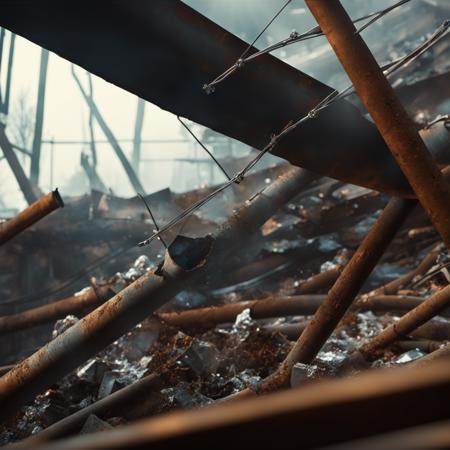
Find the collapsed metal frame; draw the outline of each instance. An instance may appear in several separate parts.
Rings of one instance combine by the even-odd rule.
[[[448,184],[428,155],[427,151],[381,71],[338,0],[305,0],[336,52],[367,108],[374,117],[378,127],[415,191],[420,202],[430,217],[448,247],[450,243],[450,211],[447,207],[450,202],[450,194]],[[286,386],[290,370],[295,362],[310,363],[352,303],[362,285],[415,205],[418,201],[393,198],[383,212],[370,232],[337,279],[327,297],[278,371],[260,384],[255,392],[260,393]],[[160,288],[161,279],[153,287],[151,279],[149,286],[145,285],[156,273],[139,280],[120,294],[92,314],[80,325],[62,335],[55,344],[51,344],[15,368],[0,380],[0,394],[3,401],[10,400],[13,409],[31,397],[29,393],[36,392],[61,373],[53,374],[43,384],[44,372],[49,376],[49,372],[67,351],[63,349],[65,340],[72,336],[74,345],[70,344],[70,350],[84,351],[82,357],[86,357],[87,353],[83,346],[86,342],[78,333],[110,332],[111,322],[101,317],[105,312],[107,316],[120,318],[123,301],[129,298],[138,305],[138,297],[131,290],[142,290],[147,295]],[[167,261],[161,270],[168,276],[167,283],[173,283],[172,289],[169,285],[164,295],[171,293],[181,277],[181,284],[187,281],[182,261],[185,248],[194,248],[181,241],[182,250],[169,247]],[[449,289],[444,289],[440,294],[425,301],[412,314],[417,320],[417,311],[425,310],[426,321],[450,303]],[[239,235],[241,223],[232,221],[221,230],[226,238],[218,248],[224,250],[223,243],[230,242],[230,237]],[[206,243],[206,250],[201,243],[199,258],[191,269],[201,267],[204,259],[209,258],[210,244]],[[245,208],[241,210],[241,219],[248,225],[255,216],[249,215],[249,210]],[[361,63],[370,68],[370,73],[361,75],[359,70]],[[264,205],[268,208],[267,199],[260,196],[255,201]],[[397,336],[389,330],[383,335],[392,340]],[[419,325],[420,319],[408,324],[408,330]],[[256,393],[248,390],[237,396],[243,396]],[[118,437],[122,436],[120,430],[110,434]],[[54,351],[56,356],[46,356],[47,351]],[[38,382],[40,387],[30,386],[31,382]],[[213,254],[222,259],[215,248]],[[366,347],[362,353],[370,353]],[[93,353],[96,349],[89,349],[89,354]],[[131,436],[125,430],[123,436]],[[88,340],[92,343],[93,333]],[[370,86],[374,78],[377,82]],[[394,128],[389,124],[396,123]],[[158,296],[159,303],[163,298]]]

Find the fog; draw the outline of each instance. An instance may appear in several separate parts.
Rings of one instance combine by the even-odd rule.
[[[71,74],[71,63],[54,54],[50,54],[48,71],[41,161],[40,186],[43,191],[59,187],[64,195],[79,195],[88,191],[88,183],[80,165],[80,152],[89,152],[89,145],[76,142],[88,140],[88,109]],[[191,189],[211,182],[208,166],[171,161],[175,158],[205,158],[203,152],[181,128],[175,116],[147,102],[142,137],[144,141],[158,141],[142,143],[140,177],[148,193],[167,187],[180,191]],[[12,142],[26,147],[32,139],[32,129],[27,142],[18,142],[17,134],[20,122],[34,120],[39,68],[40,47],[18,36],[14,55],[11,100],[7,131]],[[239,0],[187,0],[189,5],[247,41],[251,41],[280,8],[285,1]],[[129,158],[131,153],[137,98],[133,95],[93,75],[94,97],[101,112]],[[298,68],[336,87],[340,87],[345,79],[330,48],[324,45],[326,40],[320,38],[277,51],[275,55]],[[294,0],[256,43],[259,48],[287,37],[293,29],[302,32],[316,25],[303,1]],[[109,144],[104,142],[97,145],[98,157],[98,172],[107,187],[120,196],[130,196],[135,195],[115,154]],[[0,207],[18,210],[25,206],[25,201],[6,162],[3,158],[0,163],[2,176],[0,180]],[[343,3],[354,17],[393,4],[392,0],[374,0],[362,2],[348,0]],[[315,65],[315,51],[320,51],[322,61],[324,53],[329,53],[330,61],[324,67]],[[7,52],[4,51],[1,74],[2,87],[5,83]],[[376,30],[366,36],[370,44],[376,44],[376,33],[380,32]],[[96,140],[105,141],[105,136],[95,124]],[[18,155],[28,174],[29,157]],[[84,69],[78,68],[77,72],[86,86],[87,78]],[[214,182],[221,182],[223,178],[218,171],[214,177]],[[195,130],[201,135],[202,126],[194,126]],[[149,161],[163,157],[165,161]],[[7,31],[6,44],[11,37]]]

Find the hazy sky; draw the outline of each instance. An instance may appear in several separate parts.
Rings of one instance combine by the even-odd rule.
[[[52,53],[49,58],[43,140],[88,139],[87,119],[88,110],[72,77],[69,62]],[[261,29],[285,0],[279,0],[262,3],[258,0],[217,0],[213,2],[204,0],[191,0],[186,2],[222,25],[245,38],[252,39],[257,30]],[[133,137],[137,97],[93,75],[95,100],[110,127],[118,139],[129,139]],[[28,105],[33,109],[36,102],[40,52],[40,47],[17,35],[13,69],[13,78],[10,108],[10,115],[14,116],[19,97],[26,95]],[[45,190],[56,187],[64,188],[70,178],[76,172],[80,173],[80,151],[89,149],[80,145],[54,145],[53,184],[50,175],[50,144],[42,144],[40,185]],[[202,173],[208,173],[205,167],[191,171],[196,175],[184,183],[178,172],[192,166],[159,162],[156,169],[154,164],[144,162],[141,166],[141,179],[148,193],[168,186],[178,190],[193,188],[203,181]],[[142,138],[161,140],[186,138],[182,134],[176,117],[147,102]],[[98,170],[106,185],[112,187],[115,193],[122,196],[130,196],[134,193],[111,147],[107,144],[98,145],[99,164]],[[164,147],[164,158],[192,156],[204,157],[202,151],[193,144],[168,144],[157,143],[142,145],[142,158],[157,158]],[[1,160],[0,195],[6,206],[22,208],[25,204],[21,194],[5,160]],[[287,13],[299,17],[304,15],[303,1],[296,1]],[[278,30],[272,26],[271,33],[278,39],[292,31],[279,23]],[[122,143],[124,150],[130,155],[132,143]],[[78,68],[78,74],[87,83],[84,70]],[[98,127],[95,134],[98,139],[105,139]],[[259,11],[257,15],[251,12],[259,3]],[[4,83],[6,70],[2,70],[1,75]],[[27,161],[25,166],[27,173],[29,169]]]
[[[43,139],[67,140],[88,139],[87,121],[88,110],[71,75],[69,62],[54,54],[50,54],[48,72]],[[259,0],[187,0],[186,2],[231,31],[250,41],[286,0],[263,1]],[[132,139],[133,135],[137,100],[135,96],[93,75],[95,100],[110,127],[118,139]],[[18,99],[25,94],[30,107],[34,108],[36,102],[40,51],[38,46],[18,36],[16,40],[16,48],[13,67],[12,95],[9,115],[14,116]],[[167,162],[158,164],[142,163],[140,176],[148,193],[168,186],[176,190],[190,189],[206,180],[203,174],[208,172],[205,167],[199,169],[190,166]],[[80,171],[80,151],[88,150],[87,146],[77,145],[54,145],[53,184],[50,175],[50,144],[44,144],[42,149],[40,185],[45,191],[58,186],[63,189],[73,174]],[[147,102],[142,139],[171,140],[184,138],[176,117]],[[107,186],[112,188],[117,195],[131,197],[134,193],[113,151],[108,144],[98,145],[99,173]],[[294,23],[298,31],[303,31],[315,23],[301,0],[291,2],[288,8],[263,38],[270,36],[275,40],[287,37]],[[194,144],[153,143],[142,145],[142,158],[158,158],[162,153],[165,158],[193,156],[206,157]],[[23,208],[24,200],[6,163],[4,159],[0,163],[0,195],[7,207]],[[372,0],[364,4],[370,10],[394,3],[390,0]],[[189,166],[192,179],[185,180],[179,176],[181,170],[185,174]],[[130,155],[132,143],[122,143],[124,150]],[[84,70],[77,68],[82,81],[87,82]],[[3,85],[6,71],[4,58],[1,74]],[[105,139],[98,127],[96,133],[98,139]]]

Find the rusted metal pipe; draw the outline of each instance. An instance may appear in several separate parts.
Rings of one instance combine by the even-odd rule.
[[[323,302],[315,314],[311,322],[302,334],[276,373],[272,376],[275,382],[284,384],[288,382],[290,371],[295,362],[310,363],[315,357],[334,330],[355,298],[362,286],[392,240],[396,233],[416,204],[416,201],[392,198],[355,253],[344,268],[341,275],[328,293],[327,299]],[[272,380],[267,380],[266,384],[270,386]]]
[[[81,312],[87,313],[103,303],[114,295],[108,286],[99,286],[94,289],[92,287],[81,293],[52,303],[34,308],[18,313],[0,317],[0,335],[31,328],[38,325],[51,322],[65,317],[69,314],[77,314]]]
[[[297,295],[311,294],[323,290],[330,288],[338,278],[342,270],[342,267],[337,267],[314,275],[302,282],[299,287],[294,290]]]
[[[383,294],[392,295],[397,293],[399,289],[405,286],[413,280],[416,276],[423,275],[435,264],[436,264],[436,260],[440,253],[441,249],[441,244],[438,244],[429,252],[416,268],[402,276],[372,291],[376,294]]]
[[[169,325],[187,330],[192,329],[200,330],[212,328],[219,324],[234,322],[237,315],[246,309],[250,309],[250,314],[253,319],[261,319],[299,315],[313,315],[323,302],[327,299],[327,295],[299,295],[301,296],[271,297],[264,299],[231,303],[219,306],[214,306],[174,312],[164,312],[157,314],[158,318]],[[354,303],[352,310],[368,310],[380,312],[395,311],[409,311],[422,303],[423,299],[418,297],[404,296],[371,296],[362,298]]]
[[[0,245],[3,244],[50,213],[56,209],[64,206],[64,203],[57,189],[56,190],[40,198],[23,211],[13,218],[4,222],[0,223]]]
[[[29,446],[39,443],[52,440],[78,432],[91,414],[101,417],[108,415],[121,413],[120,409],[129,407],[130,403],[138,398],[143,398],[149,395],[152,389],[154,392],[161,381],[160,377],[160,373],[154,373],[143,378],[76,412],[53,424],[44,430],[17,444],[16,447],[21,448],[29,448]]]
[[[301,448],[315,448],[319,446],[372,435],[397,429],[401,429],[448,418],[448,404],[450,400],[450,360],[441,360],[424,367],[375,370],[352,377],[324,381],[258,398],[169,413],[149,418],[105,432],[78,436],[32,447],[38,450],[82,450],[124,449],[131,450],[149,448],[153,450],[171,450],[183,448],[232,448],[238,441],[241,448],[254,448],[269,450],[280,447],[280,435],[288,442],[301,442]],[[374,411],[383,411],[378,415],[374,421]],[[327,424],[326,433],[322,427]]]
[[[291,369],[298,362],[309,364],[313,360],[351,305],[359,291],[397,232],[418,201],[393,198],[389,202],[354,254],[329,292],[327,298],[317,310],[312,320],[303,331],[287,356],[276,371],[264,379],[252,389],[248,388],[230,396],[230,400],[252,396],[258,394],[272,391],[289,385]]]
[[[4,405],[0,411],[1,420],[9,416],[31,399],[109,344],[113,342],[125,332],[156,310],[180,291],[206,277],[210,271],[220,270],[223,261],[236,248],[243,245],[252,235],[280,206],[288,201],[316,177],[312,173],[293,167],[288,167],[276,180],[237,211],[218,231],[215,237],[207,236],[203,238],[193,239],[181,236],[177,237],[167,250],[163,265],[156,270],[148,272],[127,287],[18,365],[0,379],[0,404]]]
[[[414,330],[431,319],[444,309],[450,306],[450,286],[447,286],[436,293],[424,301],[418,306],[407,313],[394,323],[386,328],[358,350],[367,360],[375,359],[378,352],[399,338],[405,337]]]
[[[295,315],[309,315],[314,313],[326,297],[323,295],[303,295],[305,296],[281,297],[256,300],[225,304],[221,306],[215,306],[195,309],[177,312],[159,313],[157,317],[164,322],[172,326],[184,329],[208,329],[222,323],[234,322],[237,315],[246,309],[250,309],[250,314],[253,319],[257,319]]]
[[[396,160],[428,216],[448,248],[450,248],[450,186],[442,175],[418,133],[414,124],[403,107],[366,44],[356,29],[339,0],[304,0],[324,33],[353,84],[361,100],[374,121],[383,138]]]
[[[438,320],[431,320],[419,327],[411,333],[411,337],[421,339],[429,339],[441,341],[448,340],[450,341],[450,322],[446,321]]]

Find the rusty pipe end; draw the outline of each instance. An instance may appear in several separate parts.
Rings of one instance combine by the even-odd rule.
[[[56,204],[58,208],[63,208],[65,205],[63,200],[58,190],[58,188],[56,188],[53,192],[52,190],[52,195],[53,199]]]

